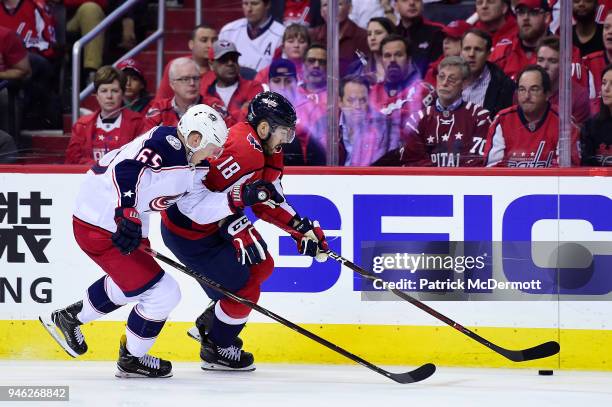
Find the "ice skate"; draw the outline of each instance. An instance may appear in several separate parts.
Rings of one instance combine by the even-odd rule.
[[[117,364],[118,371],[114,376],[121,378],[166,378],[172,376],[172,366],[171,362],[146,354],[141,357],[137,357],[130,354],[126,346],[127,340],[124,334],[120,340],[119,357]]]
[[[254,359],[253,355],[236,346],[232,345],[228,347],[219,347],[212,342],[205,336],[201,346],[200,357],[202,362],[200,367],[204,370],[239,371],[251,371],[255,370]]]
[[[50,316],[39,316],[39,320],[43,326],[57,343],[72,357],[77,357],[87,352],[88,348],[83,335],[80,329],[81,322],[78,320],[77,315],[82,309],[82,300],[63,309],[53,311]]]
[[[187,335],[198,342],[202,343],[202,337],[206,336],[208,333],[214,317],[214,310],[216,302],[212,302],[201,315],[197,318],[195,322],[195,326],[192,327],[187,331]],[[242,338],[236,337],[234,344],[235,347],[242,348],[243,344]]]

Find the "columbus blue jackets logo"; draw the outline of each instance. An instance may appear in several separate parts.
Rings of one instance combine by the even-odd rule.
[[[257,150],[261,152],[263,152],[263,149],[259,143],[254,137],[251,133],[247,137],[247,139],[252,146]]]
[[[149,204],[150,209],[154,211],[160,211],[164,210],[168,208],[178,201],[181,197],[187,194],[187,192],[181,194],[168,196],[164,196],[158,197],[152,200]]]
[[[182,145],[182,144],[179,139],[173,136],[169,135],[165,137],[167,138],[166,139],[171,146],[177,151],[181,149]]]

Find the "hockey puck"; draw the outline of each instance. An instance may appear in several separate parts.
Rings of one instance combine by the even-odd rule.
[[[538,373],[539,375],[544,376],[552,376],[553,374],[553,370],[539,370]]]

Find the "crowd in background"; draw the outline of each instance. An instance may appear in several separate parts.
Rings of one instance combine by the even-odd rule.
[[[84,84],[93,83],[98,109],[75,122],[64,162],[76,164],[92,164],[109,151],[123,145],[154,126],[174,126],[192,104],[205,103],[219,111],[229,126],[245,120],[248,103],[260,91],[271,89],[291,100],[298,115],[295,142],[284,147],[286,165],[326,165],[331,144],[339,157],[339,166],[493,166],[538,168],[558,166],[560,48],[558,0],[444,0],[338,0],[339,110],[338,143],[328,143],[327,48],[328,0],[242,0],[243,18],[225,23],[219,31],[207,23],[194,28],[186,47],[190,52],[167,63],[159,86],[148,83],[139,59],[125,59],[114,68],[109,64],[118,58],[118,50],[130,50],[144,35],[147,23],[137,17],[147,5],[145,1],[85,47],[82,61]],[[122,2],[109,0],[0,0],[0,88],[1,128],[11,131],[7,124],[17,102],[24,128],[53,128],[61,124],[61,113],[69,104],[63,96],[67,81],[63,79],[67,44],[88,32]],[[612,166],[612,0],[573,0],[571,166]],[[0,151],[10,146],[12,137],[0,131]]]

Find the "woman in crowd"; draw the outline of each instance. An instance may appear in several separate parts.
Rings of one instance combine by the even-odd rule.
[[[282,46],[277,51],[274,59],[282,58],[287,59],[293,62],[297,71],[298,82],[301,82],[303,78],[303,59],[307,48],[310,46],[311,42],[307,27],[296,23],[288,26],[285,30],[282,40]],[[269,73],[269,66],[259,71],[254,79],[261,83],[268,83]]]
[[[365,76],[371,85],[384,81],[385,71],[382,62],[382,56],[380,48],[381,41],[388,35],[395,32],[395,27],[389,19],[384,17],[374,17],[369,20],[367,27],[367,38],[369,50],[368,56],[358,52],[359,56],[359,61],[349,68],[350,75]]]
[[[582,150],[582,166],[612,166],[612,65],[608,65],[604,70],[601,77],[602,81],[599,113],[592,118],[586,121],[582,128],[581,134]]]

